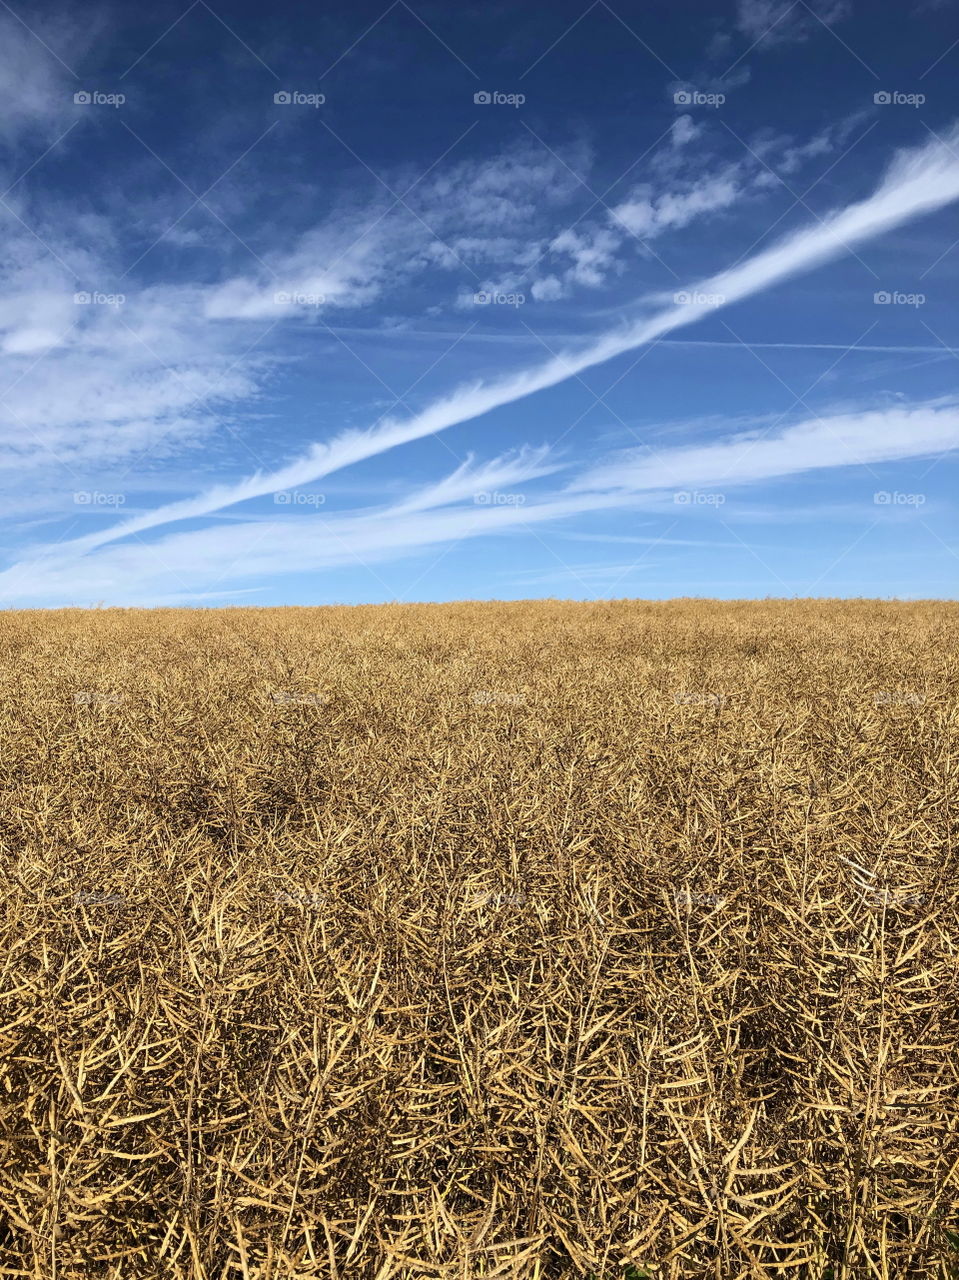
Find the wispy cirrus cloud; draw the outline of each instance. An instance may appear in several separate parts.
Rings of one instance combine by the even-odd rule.
[[[529,245],[526,268],[518,261],[514,271],[483,282],[483,290],[505,292],[527,287],[535,300],[550,303],[582,289],[596,289],[625,272],[634,256],[656,255],[655,243],[697,223],[714,224],[780,190],[788,191],[787,180],[811,161],[838,152],[862,123],[866,114],[859,110],[828,125],[805,142],[764,129],[746,143],[737,159],[721,161],[695,143],[707,134],[707,126],[685,114],[677,117],[669,131],[669,140],[653,150],[645,163],[648,177],[631,183],[624,194],[611,198],[601,214],[583,219],[551,239]],[[473,301],[469,291],[462,292],[459,303],[465,307]]]
[[[693,301],[663,306],[637,322],[610,331],[577,350],[564,352],[524,371],[487,382],[476,382],[460,387],[409,418],[388,418],[370,431],[345,431],[327,442],[317,443],[299,458],[271,472],[259,472],[235,484],[220,484],[190,499],[163,506],[98,533],[63,544],[57,555],[84,555],[109,542],[180,520],[205,516],[229,506],[317,480],[343,468],[469,420],[533,394],[696,321],[704,315],[768,289],[801,272],[807,271],[886,231],[959,198],[959,154],[955,149],[958,130],[948,137],[898,154],[873,194],[791,234],[744,261],[690,285],[686,292]]]
[[[959,447],[959,401],[849,412],[804,420],[773,433],[744,432],[704,445],[666,447],[650,458],[626,450],[574,478],[563,490],[543,490],[534,483],[554,470],[544,449],[505,455],[476,467],[470,462],[439,483],[422,487],[397,503],[360,512],[298,514],[275,520],[250,519],[183,532],[170,532],[148,545],[137,540],[105,546],[95,555],[58,555],[54,548],[36,548],[36,554],[0,574],[0,591],[27,601],[44,602],[108,597],[115,603],[190,602],[220,582],[249,583],[265,578],[359,566],[368,570],[459,542],[530,531],[593,513],[637,510],[683,517],[691,508],[674,505],[675,491],[705,488],[745,491],[761,482],[863,464],[929,457]],[[731,540],[675,537],[666,535],[601,538],[595,540],[641,544],[650,553],[657,547],[732,548]],[[477,492],[505,484],[517,491],[504,503],[476,502]],[[875,520],[899,515],[894,508],[873,507]]]
[[[526,90],[524,109],[475,101],[462,58],[483,23],[495,30],[499,13],[454,14],[441,42],[419,22],[397,43],[379,23],[335,67],[322,111],[275,102],[274,83],[307,88],[314,50],[295,48],[279,15],[249,12],[233,31],[200,4],[171,27],[134,11],[56,19],[55,0],[20,6],[0,11],[0,189],[13,184],[0,208],[0,484],[11,550],[0,580],[4,600],[205,603],[268,589],[301,600],[327,595],[326,571],[437,561],[454,591],[461,566],[492,587],[522,545],[528,583],[552,578],[542,539],[612,539],[597,556],[704,562],[742,542],[708,537],[727,519],[758,523],[793,503],[792,520],[826,512],[820,543],[839,551],[875,513],[921,553],[925,518],[939,510],[940,546],[949,543],[944,461],[918,511],[865,511],[872,467],[900,477],[926,475],[955,444],[957,400],[947,367],[957,349],[944,286],[957,262],[943,217],[864,253],[883,278],[865,282],[848,253],[959,198],[959,131],[942,123],[948,106],[929,78],[927,112],[871,107],[871,87],[837,77],[813,94],[832,62],[862,51],[844,0],[744,0],[688,30],[677,19],[677,58],[656,22],[633,33],[673,65],[638,78],[618,54],[629,32],[600,6],[575,29],[600,53],[570,86],[561,28],[532,21],[524,39],[547,50],[522,85],[507,85],[514,49],[494,58],[500,86]],[[929,306],[873,308],[873,288],[925,289]],[[683,507],[675,491],[722,487],[731,497],[723,511]],[[124,110],[73,103],[76,88],[125,89]],[[945,20],[918,53],[932,72],[953,43]],[[724,343],[728,310],[749,298],[738,319],[760,342]],[[587,559],[579,578],[611,586],[622,567]],[[477,308],[479,292],[522,293],[530,306]],[[880,178],[884,144],[924,137]],[[679,88],[728,95],[713,109]],[[308,503],[269,501],[281,490],[303,489]],[[828,263],[837,267],[787,289],[784,285]],[[445,554],[483,537],[483,553]]]
[[[683,486],[733,489],[816,470],[881,463],[907,458],[928,458],[959,447],[959,400],[834,414],[802,421],[776,431],[748,430],[706,444],[667,449],[651,456],[638,450],[626,450],[575,479],[572,489],[607,491],[629,490],[640,493],[676,486],[677,477]]]
[[[311,312],[294,301],[293,294],[315,299],[315,312],[361,308],[427,272],[444,271],[472,280],[471,290],[480,288],[481,275],[495,262],[499,270],[525,268],[539,252],[541,228],[552,210],[565,208],[582,187],[573,171],[589,173],[590,155],[581,144],[564,149],[562,157],[524,140],[485,160],[456,162],[421,177],[400,171],[387,177],[388,190],[380,188],[360,205],[337,208],[315,226],[300,233],[292,247],[266,256],[265,269],[238,276],[210,290],[204,309],[209,318],[259,319],[297,312],[308,318]]]
[[[23,143],[33,146],[50,144],[75,121],[72,99],[73,88],[81,88],[73,66],[93,44],[103,25],[102,15],[92,14],[82,22],[66,11],[30,13],[28,22],[19,19],[9,10],[0,13],[0,136],[7,148],[18,149]],[[0,179],[10,173],[13,153],[0,161]],[[13,181],[17,175],[13,174],[6,180]]]
[[[802,42],[811,37],[822,24],[829,26],[849,16],[851,12],[850,0],[812,0],[811,6],[796,0],[737,0],[736,28],[748,39],[760,47]]]

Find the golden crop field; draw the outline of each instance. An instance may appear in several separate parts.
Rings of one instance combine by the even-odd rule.
[[[861,601],[537,602],[281,609],[5,612],[0,620],[3,919],[0,1000],[0,1276],[69,1278],[530,1277],[888,1280],[959,1275],[959,896],[955,842],[959,744],[959,604]]]

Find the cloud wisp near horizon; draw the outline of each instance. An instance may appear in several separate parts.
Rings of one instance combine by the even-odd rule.
[[[756,83],[739,68],[720,92],[665,86],[665,122],[634,155],[603,156],[600,123],[584,111],[575,137],[548,139],[550,79],[512,104],[472,90],[474,115],[443,149],[412,135],[401,165],[367,161],[343,132],[364,125],[323,92],[307,139],[282,92],[251,104],[247,146],[214,111],[201,147],[216,181],[182,176],[185,141],[175,122],[159,132],[145,104],[66,100],[72,73],[37,36],[15,50],[39,68],[35,92],[8,120],[9,188],[0,204],[11,231],[0,314],[1,481],[7,489],[8,566],[0,571],[0,597],[9,605],[225,603],[255,595],[266,603],[501,595],[512,568],[514,589],[566,580],[570,595],[622,592],[671,596],[732,566],[752,595],[797,594],[824,584],[840,594],[953,594],[955,523],[946,477],[959,441],[959,405],[944,285],[954,268],[948,225],[936,218],[959,199],[959,109],[889,138],[880,126],[884,95],[837,102],[804,136],[770,121],[748,129],[727,109]],[[96,192],[66,217],[74,133],[128,178],[116,203]],[[644,550],[577,570],[562,539],[570,533]],[[345,164],[324,207],[301,162],[315,147]],[[753,51],[748,60],[805,58],[819,36],[803,32]],[[862,529],[807,513],[847,505],[850,491],[862,505]],[[464,156],[491,118],[507,133]],[[280,189],[299,196],[293,207],[269,208],[263,194]],[[728,44],[754,30],[741,14],[723,34]],[[167,172],[162,190],[143,182],[144,164]],[[792,510],[796,536],[775,539]],[[601,369],[617,376],[602,392],[594,388]],[[8,90],[14,72],[0,57],[0,81]],[[828,160],[813,181],[794,179]],[[767,533],[753,530],[765,506]]]

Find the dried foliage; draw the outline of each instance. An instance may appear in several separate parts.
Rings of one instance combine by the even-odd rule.
[[[959,939],[955,836],[959,607],[934,603],[625,601],[202,611],[5,612],[0,620],[0,834],[5,882],[0,1026],[0,1276],[74,1278],[489,1277],[940,1278],[959,1275]]]

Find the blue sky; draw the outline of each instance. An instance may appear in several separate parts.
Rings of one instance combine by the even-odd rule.
[[[955,496],[959,429],[959,100],[959,7],[931,0],[759,0],[521,4],[248,4],[247,0],[60,9],[41,3],[0,5],[0,451],[4,533],[0,596],[5,606],[309,604],[397,600],[838,596],[955,597],[959,562]]]

